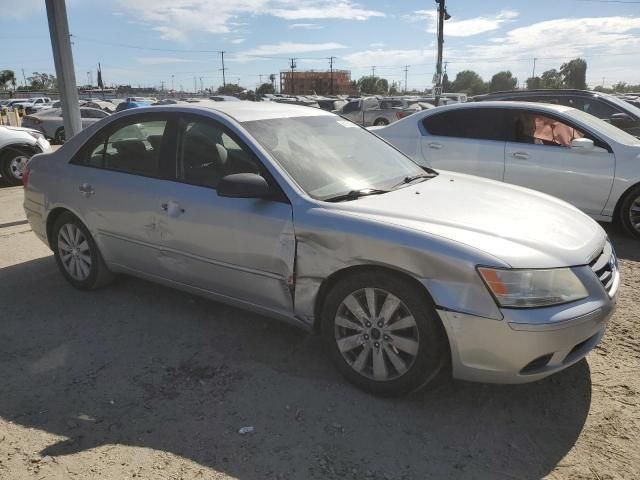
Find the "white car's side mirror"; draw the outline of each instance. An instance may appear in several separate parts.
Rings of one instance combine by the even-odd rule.
[[[589,152],[594,150],[595,146],[593,140],[586,138],[578,138],[572,140],[571,144],[571,148],[583,152]]]

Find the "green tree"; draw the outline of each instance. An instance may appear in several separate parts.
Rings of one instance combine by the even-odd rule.
[[[245,88],[240,86],[236,84],[226,84],[226,86],[220,86],[217,91],[217,94],[228,95],[235,95],[245,90]]]
[[[442,81],[443,92],[450,92],[452,87],[452,83],[449,79],[448,74],[445,72],[443,76]]]
[[[492,78],[488,89],[492,92],[503,91],[508,90],[512,90],[516,88],[518,82],[517,78],[513,77],[512,73],[509,71],[502,71],[495,74]]]
[[[9,83],[15,90],[16,83],[16,79],[14,71],[10,70],[2,70],[0,73],[0,88],[7,90],[6,89]]]
[[[45,73],[33,72],[32,76],[27,78],[32,90],[46,90],[53,89],[57,87],[57,81],[54,75]]]
[[[587,88],[586,81],[587,62],[581,58],[576,58],[562,65],[559,72],[562,78],[562,87],[567,88],[581,89],[583,90]]]
[[[271,83],[263,83],[263,84],[259,86],[256,92],[258,94],[262,94],[260,95],[267,94],[271,94],[275,93],[275,89],[273,84]]]
[[[389,93],[390,95],[394,95],[398,94],[399,90],[399,85],[394,81],[389,88],[388,94]]]
[[[466,93],[470,95],[476,95],[488,92],[488,86],[478,74],[471,70],[465,70],[458,73],[451,87],[451,91],[455,92]]]
[[[541,77],[541,88],[552,89],[558,89],[562,87],[562,78],[559,72],[555,69],[544,71]]]
[[[375,76],[365,76],[360,78],[357,82],[357,88],[361,93],[370,94],[384,94],[388,93],[389,89],[389,85],[386,79]]]
[[[534,89],[538,89],[542,88],[542,80],[540,77],[536,76],[537,77],[531,77],[526,80],[527,89],[531,90]]]

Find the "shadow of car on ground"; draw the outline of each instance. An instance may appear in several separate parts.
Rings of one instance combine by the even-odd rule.
[[[536,479],[550,472],[574,445],[585,423],[591,403],[591,378],[586,360],[552,377],[533,384],[509,386],[489,385],[443,380],[429,390],[394,399],[377,398],[354,389],[329,366],[319,338],[257,315],[132,278],[122,277],[112,286],[95,292],[78,292],[67,284],[57,270],[51,256],[0,269],[3,328],[0,334],[1,391],[0,416],[17,424],[60,435],[66,438],[45,448],[40,454],[60,457],[109,443],[140,446],[173,453],[240,479],[287,478],[505,478]],[[254,434],[240,435],[238,429],[245,426],[255,426]]]

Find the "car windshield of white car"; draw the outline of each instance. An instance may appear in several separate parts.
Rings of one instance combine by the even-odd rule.
[[[404,179],[424,174],[424,170],[407,157],[371,133],[344,119],[332,115],[322,116],[283,118],[244,122],[244,126],[287,172],[298,185],[312,197],[321,200],[331,199],[355,191],[361,192],[387,190]]]

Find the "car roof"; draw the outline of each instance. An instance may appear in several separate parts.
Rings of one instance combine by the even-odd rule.
[[[280,118],[334,115],[321,109],[286,103],[241,101],[233,102],[202,101],[195,104],[189,104],[169,105],[162,108],[196,112],[217,111],[227,115],[239,122]],[[153,107],[145,111],[152,111],[160,107]]]
[[[561,113],[563,113],[574,109],[568,106],[538,102],[512,101],[499,101],[494,101],[471,102],[463,103],[455,103],[439,107],[429,110],[429,112],[436,114],[445,110],[483,108],[522,108],[530,110],[541,109]]]

